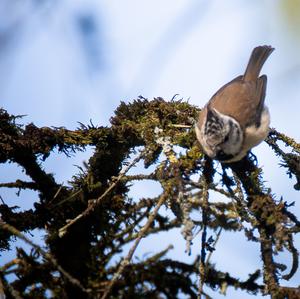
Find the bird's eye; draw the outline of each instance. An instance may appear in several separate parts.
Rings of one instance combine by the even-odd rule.
[[[229,135],[228,133],[224,139],[224,142],[227,142],[229,139]]]

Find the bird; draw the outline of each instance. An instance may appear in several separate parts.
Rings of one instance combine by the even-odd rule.
[[[211,158],[219,161],[225,163],[237,162],[244,158],[251,149],[259,144],[268,136],[270,121],[270,113],[265,103],[265,99],[267,83],[267,75],[260,75],[262,67],[274,49],[269,45],[255,47],[252,52],[244,74],[235,78],[217,91],[199,113],[199,116],[195,126],[196,136],[204,153]]]

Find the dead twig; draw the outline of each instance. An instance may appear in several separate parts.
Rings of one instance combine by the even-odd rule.
[[[199,268],[199,275],[200,275],[199,279],[198,294],[197,299],[201,299],[203,293],[203,289],[205,281],[206,273],[206,261],[205,263],[206,257],[207,232],[208,216],[208,212],[209,204],[208,199],[209,195],[208,190],[208,186],[205,178],[203,176],[202,183],[202,193],[203,201],[202,214],[202,218],[203,230],[201,240],[201,252]]]
[[[127,255],[121,262],[117,271],[114,275],[107,287],[101,298],[102,299],[106,299],[111,291],[116,282],[122,274],[127,265],[129,264],[135,251],[141,240],[145,235],[145,234],[152,224],[157,215],[160,208],[166,200],[168,195],[167,196],[167,192],[164,192],[160,197],[153,211],[149,216],[148,220],[144,226],[142,228],[138,234],[137,238],[136,238],[134,243]]]
[[[72,276],[65,270],[60,266],[54,257],[44,250],[38,245],[34,243],[17,229],[11,225],[2,221],[0,221],[0,225],[1,229],[3,229],[9,232],[25,242],[35,249],[38,252],[47,260],[52,263],[53,266],[71,283],[76,286],[80,289],[85,293],[89,293],[89,290],[85,289],[82,285],[77,279]]]
[[[136,163],[140,161],[140,159],[144,156],[145,152],[146,151],[141,151],[139,155],[129,164],[120,172],[119,176],[114,179],[111,183],[110,185],[101,196],[100,196],[90,205],[80,214],[73,219],[69,221],[68,222],[67,224],[59,229],[59,236],[62,237],[65,235],[69,227],[73,225],[73,224],[77,222],[84,217],[88,216],[93,211],[94,211],[97,206],[99,206],[103,198],[105,198],[116,186],[119,182],[125,175]]]

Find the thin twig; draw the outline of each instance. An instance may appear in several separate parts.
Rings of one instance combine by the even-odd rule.
[[[4,290],[4,288],[1,277],[0,278],[0,298],[6,298]]]
[[[190,128],[193,126],[191,125],[177,124],[171,124],[168,126],[178,128]]]
[[[23,260],[16,258],[12,260],[0,267],[0,271],[3,272],[8,271],[6,270],[14,266],[15,265],[17,265],[23,262],[21,261]]]
[[[54,257],[45,251],[38,245],[34,243],[17,229],[11,225],[2,221],[0,221],[0,227],[5,230],[8,231],[14,235],[28,244],[32,247],[38,252],[47,260],[52,263],[53,266],[71,283],[79,288],[85,293],[89,293],[89,290],[85,289],[77,279],[72,276],[65,270],[60,266]]]
[[[283,279],[288,280],[289,280],[294,276],[298,269],[299,263],[299,254],[297,249],[294,245],[293,241],[293,237],[292,234],[288,236],[287,247],[287,249],[291,252],[292,256],[292,266],[290,272],[287,274],[282,276]]]
[[[118,177],[114,179],[110,185],[104,192],[101,196],[100,196],[80,214],[73,219],[71,220],[64,226],[59,229],[59,237],[63,237],[67,231],[67,229],[78,221],[82,218],[87,216],[98,206],[99,206],[103,198],[105,198],[116,186],[119,182],[124,176],[136,163],[140,161],[140,159],[144,156],[145,152],[145,150],[141,151],[139,155],[129,164],[121,171]]]
[[[215,249],[216,245],[219,240],[221,233],[223,229],[221,226],[218,232],[217,231],[216,237],[214,241],[211,246]],[[206,268],[208,267],[210,260],[214,251],[212,250],[211,250],[208,255],[206,261]]]
[[[153,211],[149,216],[147,223],[142,227],[133,245],[129,251],[127,255],[121,262],[117,271],[114,275],[101,298],[102,299],[106,299],[111,291],[113,287],[122,274],[127,265],[129,264],[135,251],[141,240],[144,236],[145,234],[152,224],[157,215],[160,208],[163,204],[167,198],[167,192],[164,192],[160,197]]]
[[[225,191],[224,189],[218,188],[216,184],[212,183],[211,182],[208,186],[208,189],[212,190],[221,194],[229,198],[235,198],[236,200],[236,196],[232,193]],[[186,180],[186,183],[194,187],[196,187],[202,189],[202,183],[191,181],[193,180]]]
[[[202,182],[202,189],[203,193],[202,194],[203,198],[202,217],[203,230],[202,234],[201,243],[201,252],[199,268],[199,275],[200,275],[199,279],[198,294],[197,299],[201,299],[206,276],[206,243],[207,234],[208,214],[209,203],[208,200],[209,195],[208,192],[208,186],[205,178],[203,175]]]
[[[12,284],[8,283],[7,282],[3,277],[3,280],[0,276],[0,285],[1,283],[0,290],[0,297],[1,299],[5,299],[6,298],[4,290],[4,288],[6,288],[12,297],[12,298],[17,299],[22,299],[22,298],[19,292],[13,288]]]
[[[145,218],[149,213],[149,212],[151,209],[151,207],[147,207],[145,211],[142,213],[140,215],[137,219],[130,224],[125,227],[124,230],[114,236],[114,239],[117,240],[123,237],[131,232],[131,236],[133,234],[133,230],[141,221],[145,219]],[[132,238],[135,238],[135,234],[134,237]]]
[[[53,207],[57,207],[60,206],[66,202],[72,199],[79,194],[83,192],[82,189],[79,189],[79,190],[75,192],[68,197],[55,204],[53,204]]]
[[[233,177],[236,185],[236,189],[235,194],[236,192],[237,196],[231,198],[232,203],[234,211],[235,212],[237,216],[237,220],[239,223],[242,228],[243,226],[242,221],[246,219],[243,219],[242,218],[237,207],[236,202],[237,202],[240,208],[245,208],[244,201],[244,196],[242,188],[241,183],[237,175],[233,172]],[[244,217],[245,218],[245,214]]]
[[[5,183],[0,183],[0,188],[11,188],[26,189],[37,190],[38,188],[37,184],[34,182],[28,182],[20,180],[16,180],[15,182]]]
[[[155,173],[152,173],[148,174],[144,174],[130,175],[126,175],[122,180],[127,182],[128,181],[132,181],[149,180],[156,180],[156,176]]]
[[[289,137],[286,135],[277,131],[273,128],[271,128],[269,136],[266,141],[270,146],[270,138],[273,138],[273,140],[275,135],[276,142],[278,140],[284,141],[285,145],[290,146],[298,153],[300,153],[300,144],[296,142],[293,138]]]

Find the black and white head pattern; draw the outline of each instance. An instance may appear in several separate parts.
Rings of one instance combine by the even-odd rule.
[[[238,123],[235,119],[231,117],[218,112],[217,110],[212,108],[208,108],[207,113],[206,119],[203,126],[202,131],[203,137],[204,149],[210,157],[220,160],[220,161],[232,159],[236,155],[237,155],[241,148],[243,140],[243,133]]]

